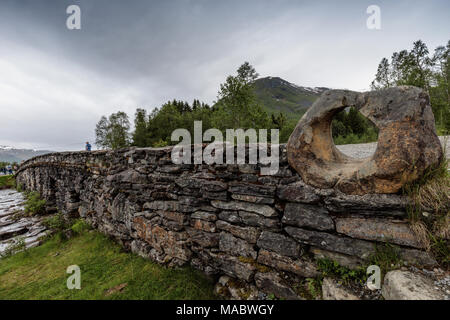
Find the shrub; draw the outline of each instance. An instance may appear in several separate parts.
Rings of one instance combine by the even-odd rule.
[[[76,220],[75,220],[71,227],[71,230],[76,234],[81,234],[91,229],[90,225],[82,219],[78,219]]]
[[[58,213],[51,217],[44,219],[43,224],[49,229],[53,231],[60,232],[64,231],[68,226],[68,224],[65,220],[63,216],[63,214],[58,212]]]
[[[0,176],[0,190],[3,189],[7,189],[14,188],[15,186],[15,181],[14,176],[10,175],[6,176]]]
[[[383,275],[387,273],[388,271],[393,270],[399,267],[402,263],[400,256],[400,249],[397,247],[388,243],[383,244],[376,244],[374,253],[370,255],[369,260],[370,264],[379,266]]]
[[[32,215],[45,213],[45,206],[46,202],[45,200],[40,198],[40,194],[37,192],[27,192],[25,196],[26,199],[25,204],[25,213]]]
[[[322,277],[326,277],[328,276],[335,277],[343,281],[343,283],[347,284],[351,282],[362,283],[366,283],[367,279],[366,269],[363,267],[359,267],[355,269],[351,269],[345,266],[341,266],[338,262],[328,259],[324,258],[317,261],[318,270],[322,273]]]
[[[421,243],[427,250],[433,254],[442,267],[447,268],[450,264],[450,247],[448,239],[450,235],[450,176],[448,160],[444,156],[439,163],[432,167],[428,168],[420,178],[404,187],[403,191],[411,200],[411,204],[407,209],[412,229]],[[444,146],[444,155],[446,151]]]

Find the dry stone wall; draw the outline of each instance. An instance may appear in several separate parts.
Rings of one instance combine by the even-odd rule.
[[[394,194],[346,195],[337,190],[314,188],[304,183],[299,175],[287,163],[285,145],[280,145],[280,165],[277,174],[266,176],[260,175],[260,165],[193,165],[174,165],[171,159],[171,148],[134,148],[112,151],[57,153],[36,157],[25,162],[17,172],[17,181],[24,189],[37,191],[46,199],[49,209],[53,207],[65,214],[82,217],[100,231],[113,237],[127,249],[155,261],[172,266],[190,264],[210,275],[230,277],[258,290],[288,299],[298,297],[291,284],[305,277],[313,277],[318,274],[315,259],[328,258],[350,267],[363,263],[374,253],[377,244],[389,242],[400,247],[402,259],[411,264],[431,266],[437,263],[421,247],[407,223],[407,198]]]

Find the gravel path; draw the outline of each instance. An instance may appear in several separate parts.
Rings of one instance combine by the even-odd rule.
[[[340,145],[336,146],[340,151],[349,156],[356,158],[363,158],[371,156],[375,152],[377,144],[376,142],[372,143],[356,144]],[[442,145],[444,145],[444,140],[446,143],[446,157],[450,160],[450,136],[442,136],[438,138],[440,138]]]

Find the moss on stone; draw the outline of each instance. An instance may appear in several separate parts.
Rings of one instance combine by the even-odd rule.
[[[255,260],[251,258],[241,256],[238,258],[240,262],[249,264],[256,268],[258,272],[265,273],[270,272],[271,270],[271,268],[267,266],[260,264]]]

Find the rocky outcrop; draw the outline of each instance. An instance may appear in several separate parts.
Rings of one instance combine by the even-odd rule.
[[[422,275],[408,271],[398,270],[388,272],[385,276],[382,290],[382,294],[385,300],[443,300],[446,298],[444,293],[434,284],[432,280]]]
[[[23,205],[24,199],[22,194],[14,190],[8,189],[10,190],[0,190],[0,258],[28,248],[38,246],[41,242],[49,233],[47,229],[42,223],[43,218],[38,216],[35,217],[25,214]]]
[[[335,188],[347,194],[355,194],[359,195],[376,193],[383,194],[396,193],[407,183],[417,179],[425,170],[439,161],[443,155],[442,147],[436,133],[433,115],[428,96],[421,88],[403,86],[362,93],[345,90],[329,90],[320,97],[300,120],[291,136],[287,145],[289,163],[301,176],[306,183],[319,188]],[[350,158],[338,150],[332,141],[331,126],[334,115],[348,107],[354,107],[375,124],[379,130],[378,144],[374,155],[365,159]]]
[[[37,190],[47,201],[48,207],[56,206],[63,214],[78,215],[102,232],[116,238],[125,248],[154,261],[171,266],[190,264],[210,275],[227,277],[217,289],[236,297],[255,297],[255,290],[287,299],[301,299],[294,287],[304,279],[319,276],[314,259],[327,257],[350,266],[366,263],[378,244],[390,242],[396,245],[406,261],[431,265],[436,263],[414,240],[405,225],[407,199],[398,195],[367,194],[363,196],[342,194],[339,190],[315,188],[306,184],[288,164],[285,146],[281,145],[279,171],[271,176],[260,176],[260,165],[174,165],[171,160],[171,148],[132,148],[114,151],[59,153],[33,158],[22,164],[17,174],[17,183],[27,190]]]
[[[333,279],[329,278],[324,278],[322,284],[322,292],[323,300],[360,300],[360,298],[354,293],[350,290],[339,284]]]

